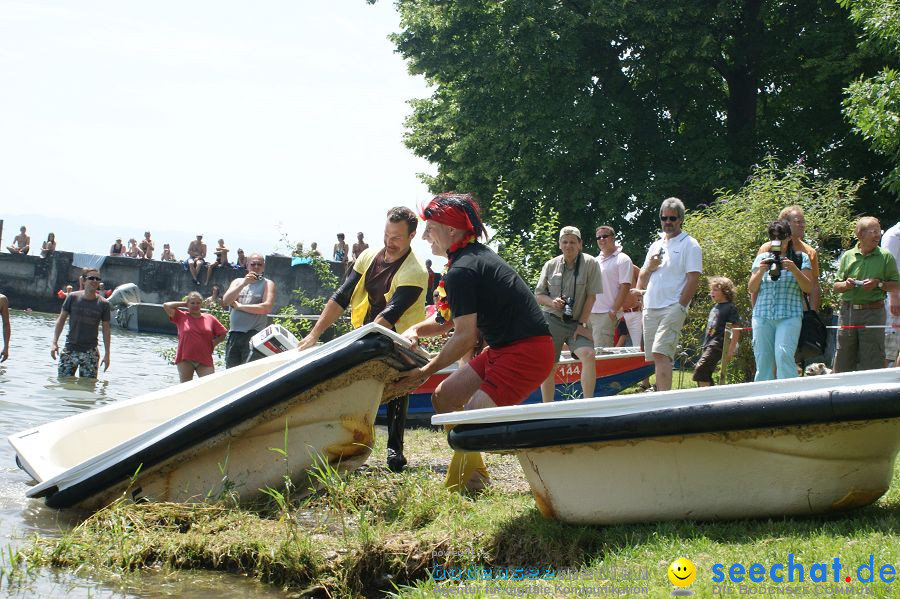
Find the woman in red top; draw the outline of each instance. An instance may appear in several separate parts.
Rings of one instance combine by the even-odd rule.
[[[195,371],[200,378],[214,372],[212,354],[214,347],[226,339],[227,331],[217,318],[201,311],[203,299],[199,292],[192,291],[187,296],[185,301],[163,303],[163,307],[170,319],[176,326],[178,333],[178,342],[175,360],[181,382],[191,381]],[[186,313],[178,308],[188,308]]]

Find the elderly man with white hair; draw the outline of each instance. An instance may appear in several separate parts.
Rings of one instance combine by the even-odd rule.
[[[862,217],[856,223],[857,246],[846,251],[841,257],[835,278],[834,291],[842,295],[839,325],[860,328],[839,328],[837,338],[837,349],[834,361],[833,372],[845,372],[880,368],[884,367],[885,345],[885,336],[881,329],[885,323],[885,312],[884,308],[886,295],[900,290],[897,264],[892,254],[879,246],[882,232],[879,221],[873,217]]]

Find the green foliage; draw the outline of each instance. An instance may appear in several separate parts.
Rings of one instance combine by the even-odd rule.
[[[883,186],[895,194],[900,194],[900,74],[891,66],[884,66],[877,74],[870,76],[861,76],[850,84],[845,91],[844,113],[856,132],[868,142],[873,150],[887,157],[891,162],[891,169],[882,180]],[[896,65],[900,56],[900,3],[896,0],[839,0],[839,4],[850,11],[851,19],[863,28],[864,38],[860,43],[861,47],[877,47],[888,54],[889,64]]]
[[[295,300],[302,309],[302,314],[320,314],[324,308],[330,293],[339,287],[340,281],[332,272],[329,262],[318,256],[311,256],[307,253],[306,257],[311,259],[309,266],[314,269],[320,285],[321,294],[316,297],[310,297],[301,289],[295,289],[293,292]],[[282,325],[299,339],[307,335],[313,326],[313,322],[307,319],[300,318],[300,312],[292,303],[281,308],[277,313],[283,318],[274,318],[272,323]],[[335,337],[350,331],[352,327],[346,319],[339,319],[333,326],[335,330]]]
[[[706,278],[714,276],[726,276],[734,282],[736,289],[734,302],[746,324],[750,323],[751,309],[747,287],[751,264],[761,245],[767,241],[767,226],[784,207],[795,204],[804,207],[807,226],[804,240],[818,251],[821,271],[822,306],[837,303],[831,290],[839,250],[851,244],[854,229],[853,204],[861,183],[841,180],[827,181],[814,180],[807,168],[797,165],[781,169],[770,159],[757,169],[745,185],[738,192],[720,191],[717,200],[703,211],[688,211],[683,229],[697,239],[703,251],[704,274],[691,310],[688,326],[680,339],[690,355],[698,355],[699,340],[711,305]],[[744,332],[740,349],[731,367],[747,376],[753,372],[753,359],[749,333]]]
[[[507,208],[509,200],[508,193],[504,180],[499,178],[489,208],[496,231],[492,241],[498,244],[498,253],[525,281],[532,289],[536,286],[543,264],[557,254],[558,245],[557,236],[559,229],[559,214],[554,208],[546,206],[542,201],[532,203],[530,217],[531,225],[526,232],[520,232],[513,223]]]
[[[405,142],[418,155],[437,165],[437,175],[424,178],[432,190],[463,189],[490,198],[501,175],[508,197],[501,211],[486,210],[485,221],[496,227],[502,218],[511,232],[530,232],[537,203],[557,211],[561,222],[589,230],[603,223],[627,232],[625,250],[634,256],[656,229],[656,209],[663,198],[677,194],[690,208],[710,201],[716,189],[737,190],[764,156],[771,154],[786,164],[800,161],[823,176],[875,182],[894,165],[855,136],[840,111],[842,89],[884,54],[879,48],[858,49],[855,26],[833,0],[700,1],[668,3],[615,0],[522,0],[517,2],[422,0],[397,0],[402,26],[392,39],[413,73],[424,75],[435,91],[430,97],[412,100]],[[895,199],[873,184],[862,188],[861,210],[875,214],[897,214]]]

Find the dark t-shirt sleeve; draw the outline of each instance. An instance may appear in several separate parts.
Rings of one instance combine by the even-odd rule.
[[[353,269],[336,292],[330,297],[344,309],[348,307],[353,293],[362,276],[358,271],[354,270]]]
[[[735,325],[740,326],[742,321],[741,320],[739,312],[736,306],[732,304],[725,317],[725,323],[731,322]]]
[[[477,313],[478,305],[477,299],[478,277],[475,272],[466,268],[459,268],[448,271],[443,280],[452,317],[464,316],[470,314]]]
[[[388,321],[391,325],[395,325],[404,312],[414,304],[423,291],[421,287],[413,286],[400,286],[396,290],[387,304],[385,309],[378,315]]]
[[[72,304],[73,300],[73,296],[72,293],[68,293],[65,299],[61,310],[67,313],[71,313]]]
[[[108,302],[101,299],[101,322],[109,322],[111,313],[110,305]]]

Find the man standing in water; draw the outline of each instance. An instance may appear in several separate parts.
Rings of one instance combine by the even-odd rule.
[[[58,341],[67,319],[69,319],[69,326],[65,347],[59,355],[58,370],[58,377],[74,376],[77,369],[81,378],[96,378],[100,359],[97,340],[98,328],[102,322],[103,337],[105,352],[103,359],[104,371],[108,370],[110,363],[110,307],[106,299],[101,297],[98,292],[102,280],[98,270],[90,268],[84,270],[81,276],[84,290],[71,292],[67,295],[56,323],[51,348],[51,357],[56,360],[59,350]]]
[[[489,347],[438,385],[432,397],[435,412],[442,413],[463,409],[476,409],[519,404],[545,379],[553,367],[554,348],[549,329],[532,291],[522,278],[491,249],[477,241],[480,236],[488,237],[475,199],[469,194],[443,193],[433,198],[422,211],[426,226],[422,238],[431,243],[432,254],[448,258],[448,268],[443,279],[443,298],[433,316],[411,327],[403,334],[415,344],[420,337],[436,336],[454,329],[453,335],[440,352],[423,367],[406,372],[402,376],[423,381],[433,374],[457,361],[475,346],[478,332],[482,332]],[[456,452],[447,473],[447,487],[456,490],[478,490],[491,482],[479,452]]]
[[[9,309],[9,302],[5,295],[0,294],[0,320],[2,320],[3,334],[3,349],[0,353],[0,364],[9,358],[9,346],[11,334],[11,329]]]
[[[697,241],[681,229],[684,219],[684,204],[677,198],[672,197],[663,201],[660,208],[660,219],[664,235],[651,245],[640,273],[637,288],[645,289],[643,322],[645,355],[647,360],[654,361],[657,391],[671,390],[673,364],[678,338],[687,316],[690,303],[699,285],[699,278],[702,271],[702,251]]]
[[[384,235],[384,249],[363,249],[355,261],[352,270],[336,292],[332,295],[312,330],[300,343],[298,349],[302,351],[315,345],[319,338],[343,313],[347,306],[351,306],[351,321],[354,329],[373,321],[390,329],[403,331],[425,317],[425,290],[427,286],[427,273],[409,247],[415,235],[418,221],[414,213],[406,207],[396,207],[388,211]],[[391,471],[400,472],[408,463],[402,451],[409,395],[392,399],[387,405],[388,443],[387,465]]]
[[[265,259],[261,254],[255,253],[249,256],[247,263],[248,272],[244,277],[233,280],[222,298],[223,305],[230,308],[230,324],[225,353],[226,369],[249,362],[251,356],[250,339],[268,325],[267,315],[273,310],[276,293],[275,282],[264,277]]]

